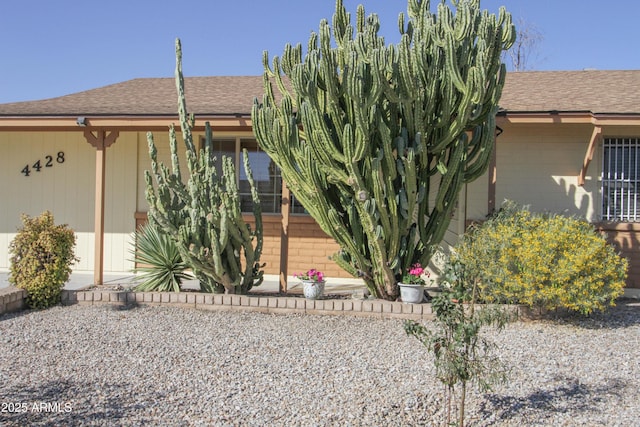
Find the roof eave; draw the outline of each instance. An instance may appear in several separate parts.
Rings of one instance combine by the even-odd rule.
[[[590,111],[560,111],[556,110],[546,111],[528,111],[500,110],[497,115],[498,123],[525,124],[589,124],[602,126],[606,125],[613,126],[617,125],[632,126],[640,126],[640,113],[608,113],[602,112],[594,113]]]
[[[56,115],[0,116],[0,130],[8,131],[13,130],[64,131],[94,129],[117,129],[121,131],[146,131],[165,130],[173,124],[179,127],[179,119],[177,114],[170,115]],[[204,130],[205,122],[209,121],[213,128],[237,128],[246,130],[251,128],[251,119],[248,113],[217,114],[200,114],[196,115],[194,130]],[[78,117],[84,117],[86,125],[81,127],[78,123]]]

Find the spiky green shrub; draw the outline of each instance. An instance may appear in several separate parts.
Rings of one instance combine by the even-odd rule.
[[[408,0],[407,17],[401,13],[398,24],[402,40],[396,45],[387,45],[378,32],[381,25],[376,14],[365,16],[364,6],[358,7],[354,23],[341,0],[337,0],[332,23],[322,19],[318,33],[311,34],[304,57],[302,45],[286,45],[283,57],[274,57],[271,65],[267,53],[264,57],[265,85],[262,102],[256,100],[252,112],[253,130],[261,147],[279,167],[288,186],[319,226],[341,246],[332,258],[341,268],[364,281],[370,292],[378,298],[395,300],[399,293],[398,282],[408,267],[416,263],[427,265],[448,227],[462,186],[484,174],[494,145],[495,116],[506,73],[500,59],[501,51],[511,45],[515,36],[510,14],[502,7],[497,16],[481,10],[478,1],[462,0],[453,2],[456,13],[443,1],[438,3],[437,13],[432,12],[429,0]],[[276,89],[283,96],[280,102],[275,95]]]
[[[70,275],[72,264],[77,261],[74,252],[76,238],[74,232],[66,224],[60,225],[55,225],[52,212],[46,211],[39,216],[33,218],[27,215],[22,215],[23,226],[19,229],[17,234],[10,244],[11,262],[9,282],[18,287],[26,290],[28,295],[26,301],[31,308],[47,308],[60,302],[62,290]]]
[[[135,291],[166,291],[181,292],[181,282],[192,278],[186,271],[188,267],[182,258],[174,240],[152,223],[147,223],[135,232],[136,246],[131,252],[134,256],[134,262],[139,265],[134,271],[143,273],[139,276],[140,282],[136,287]]]
[[[596,310],[604,311],[607,306],[615,305],[615,299],[622,295],[626,279],[628,263],[626,259],[618,255],[612,245],[586,221],[573,217],[551,214],[535,214],[508,200],[497,214],[479,226],[472,227],[457,246],[454,255],[481,278],[481,296],[488,302],[518,303],[547,309],[566,308],[586,315]]]

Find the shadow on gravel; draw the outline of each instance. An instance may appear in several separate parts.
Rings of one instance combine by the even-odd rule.
[[[24,316],[31,314],[36,314],[40,312],[44,312],[49,309],[37,309],[25,308],[22,310],[10,313],[0,314],[0,322],[18,318]],[[130,302],[126,303],[111,303],[100,306],[113,311],[127,311],[137,309],[141,306],[135,302]],[[53,307],[66,307],[65,305],[59,304]]]
[[[503,421],[521,420],[525,418],[545,419],[545,414],[560,413],[573,413],[578,412],[583,413],[598,412],[599,405],[606,404],[612,398],[621,399],[630,385],[626,381],[616,378],[611,379],[601,386],[584,385],[575,379],[566,379],[567,384],[551,389],[542,389],[523,397],[492,395],[488,395],[480,410],[481,414],[487,418],[491,416],[496,420]]]
[[[640,301],[636,299],[621,299],[616,301],[616,306],[610,308],[603,313],[599,312],[593,313],[588,317],[577,315],[566,316],[555,320],[557,323],[566,324],[586,329],[615,329],[633,327],[631,326],[640,325]]]
[[[142,423],[150,408],[141,402],[158,402],[167,397],[161,392],[148,389],[143,396],[136,395],[134,400],[130,394],[127,384],[96,384],[85,382],[59,381],[49,381],[34,388],[25,384],[15,388],[6,388],[0,385],[0,394],[3,398],[3,411],[0,415],[0,426],[21,426],[104,425],[120,425],[132,417]]]
[[[38,310],[28,309],[30,308],[25,308],[22,310],[10,313],[7,313],[0,315],[0,322],[4,321],[21,317],[37,311]]]

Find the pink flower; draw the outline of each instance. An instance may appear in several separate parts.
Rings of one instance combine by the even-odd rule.
[[[301,280],[312,280],[318,282],[322,282],[324,279],[324,274],[320,271],[316,269],[311,269],[304,273],[297,273],[293,276]]]
[[[418,284],[424,284],[424,280],[421,276],[424,274],[428,276],[430,275],[419,263],[416,263],[407,269],[407,272],[402,278],[403,283]]]
[[[421,276],[424,271],[424,269],[418,264],[414,264],[410,270],[409,269],[409,274],[417,276]]]

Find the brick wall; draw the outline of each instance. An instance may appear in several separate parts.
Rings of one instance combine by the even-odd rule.
[[[288,275],[314,268],[323,272],[327,277],[342,278],[352,277],[327,258],[339,250],[338,244],[330,237],[323,232],[312,217],[300,215],[290,215],[289,223]],[[261,260],[265,264],[264,273],[278,275],[280,271],[282,220],[280,215],[264,214],[263,219],[263,249]],[[135,216],[137,228],[148,220],[145,212],[137,212]],[[244,220],[253,227],[254,223],[252,214],[244,215]]]
[[[288,271],[290,275],[298,272],[302,272],[311,268],[315,268],[321,271],[328,277],[352,277],[338,266],[335,262],[329,260],[329,256],[334,254],[339,250],[339,246],[333,239],[323,232],[317,223],[310,216],[291,216],[289,224],[289,258]]]
[[[640,223],[599,223],[597,226],[599,230],[605,233],[609,242],[613,244],[620,253],[629,260],[629,267],[627,283],[627,288],[640,289]]]

